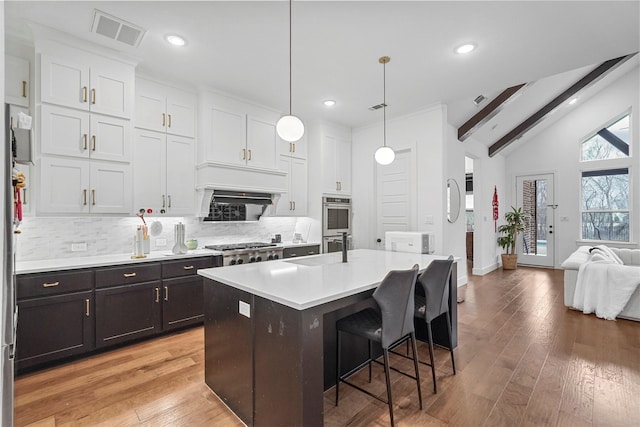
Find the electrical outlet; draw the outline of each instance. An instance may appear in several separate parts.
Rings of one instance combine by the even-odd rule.
[[[251,308],[250,304],[247,303],[242,301],[239,301],[239,313],[244,316],[248,318],[252,317],[251,316],[251,311],[250,313]]]
[[[425,218],[425,224],[434,224],[434,219],[433,215],[426,215]]]
[[[72,252],[87,251],[87,243],[85,242],[80,242],[76,243],[72,243],[71,246],[71,250]]]
[[[156,239],[156,241],[155,242],[157,247],[163,247],[167,245],[167,239],[163,239],[165,238],[161,239]]]

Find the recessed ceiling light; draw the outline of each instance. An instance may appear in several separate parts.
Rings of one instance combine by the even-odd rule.
[[[476,46],[475,44],[471,43],[465,43],[465,44],[458,46],[455,50],[456,53],[461,54],[466,54],[471,52],[471,51],[475,50]]]
[[[186,44],[186,40],[182,37],[178,35],[172,34],[168,34],[170,35],[165,36],[166,41],[175,46],[185,46]]]
[[[334,106],[336,103],[336,101],[334,100],[326,100],[322,102],[325,106],[330,107]]]
[[[569,105],[572,105],[576,103],[578,99],[577,98],[573,98],[573,99],[569,101]]]

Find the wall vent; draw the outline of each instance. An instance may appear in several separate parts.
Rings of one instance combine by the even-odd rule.
[[[380,104],[379,104],[372,106],[368,108],[370,111],[374,111],[388,106],[387,104],[382,103]]]
[[[93,23],[91,31],[119,42],[135,47],[139,45],[146,31],[142,28],[121,19],[108,14],[97,9],[95,9]]]

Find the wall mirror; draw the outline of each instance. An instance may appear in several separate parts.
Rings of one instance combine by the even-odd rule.
[[[447,220],[451,223],[455,222],[458,218],[460,211],[461,198],[460,191],[458,184],[455,179],[447,179]]]

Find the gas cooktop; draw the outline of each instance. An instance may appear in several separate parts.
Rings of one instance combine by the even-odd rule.
[[[274,247],[278,246],[274,243],[256,242],[248,242],[246,243],[227,244],[215,245],[205,245],[205,248],[215,250],[222,251],[226,251],[246,249],[253,249],[270,247]]]

